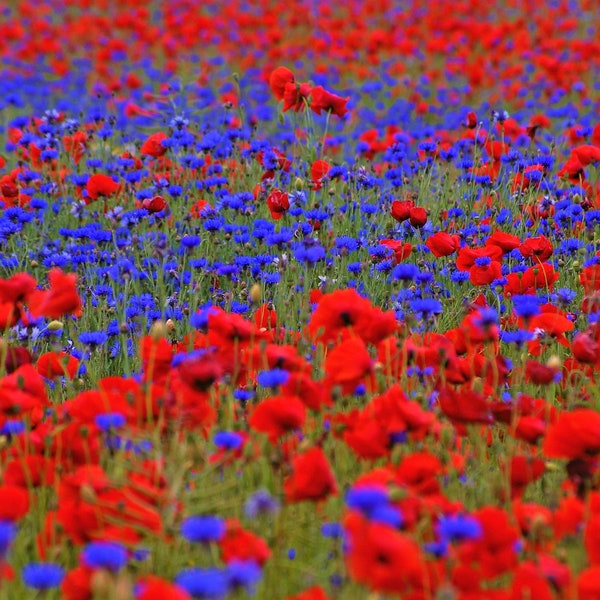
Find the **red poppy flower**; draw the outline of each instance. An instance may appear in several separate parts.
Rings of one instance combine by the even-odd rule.
[[[93,598],[94,592],[92,586],[92,577],[95,571],[85,566],[78,566],[68,572],[61,583],[61,590],[65,600],[89,600]]]
[[[550,426],[545,438],[543,448],[545,455],[550,458],[561,458],[574,459],[594,456],[600,453],[600,413],[590,409],[574,409],[576,410],[561,413],[555,423]]]
[[[169,206],[162,196],[158,195],[151,198],[147,198],[142,201],[142,208],[146,210],[151,214],[163,211]]]
[[[313,188],[316,190],[321,189],[322,181],[324,177],[328,174],[331,168],[329,164],[323,160],[317,160],[312,164],[311,169],[311,177],[313,184]]]
[[[572,351],[573,355],[579,362],[587,364],[596,364],[600,359],[600,345],[589,333],[583,332],[576,335],[572,343]]]
[[[435,257],[449,256],[455,252],[460,248],[460,239],[458,235],[451,235],[445,232],[438,232],[428,237],[425,243]]]
[[[532,257],[538,262],[545,262],[553,253],[553,247],[551,241],[546,237],[542,235],[537,237],[526,239],[519,247],[520,253],[525,257]]]
[[[287,596],[284,600],[331,600],[331,599],[320,586],[314,586],[304,591],[299,594],[292,596]]]
[[[136,586],[139,591],[136,595],[136,600],[191,600],[191,596],[184,590],[178,586],[153,575],[147,575],[138,581]]]
[[[372,372],[372,361],[364,341],[358,337],[354,337],[342,342],[327,354],[325,365],[325,370],[328,382],[334,385],[341,385],[345,393],[351,393],[364,378]]]
[[[295,83],[295,79],[291,70],[286,67],[280,66],[272,71],[269,78],[269,85],[275,97],[279,101],[284,100],[284,96],[286,85]]]
[[[273,190],[267,198],[267,205],[271,214],[271,217],[275,220],[281,219],[290,206],[288,194],[279,190]]]
[[[161,142],[168,137],[164,132],[157,132],[157,133],[150,135],[143,144],[140,149],[141,154],[150,156],[154,158],[158,158],[162,156],[166,153],[167,149]]]
[[[494,245],[500,247],[503,253],[506,254],[517,248],[521,245],[521,241],[517,236],[505,233],[506,232],[497,231],[487,238],[486,242],[486,246]]]
[[[333,472],[322,449],[318,447],[314,447],[292,459],[292,474],[284,481],[284,490],[287,503],[292,503],[306,500],[313,501],[319,501],[337,493],[337,486]]]
[[[391,215],[396,221],[401,222],[409,219],[411,210],[416,206],[412,200],[402,201],[397,200],[392,203],[391,210]]]
[[[289,82],[285,84],[283,96],[283,112],[286,112],[291,109],[297,112],[304,110],[312,90],[310,84],[306,83],[298,84],[294,82]]]
[[[410,591],[421,590],[425,580],[425,571],[420,547],[414,539],[388,525],[369,521],[360,514],[351,513],[344,521],[347,536],[348,550],[345,557],[350,576],[355,580],[380,593],[400,594],[407,595]]]
[[[241,525],[236,519],[227,519],[225,533],[219,544],[220,551],[222,560],[226,563],[234,561],[252,561],[262,567],[272,553],[264,539],[245,529]]]
[[[77,275],[73,273],[68,275],[58,268],[53,268],[49,273],[48,278],[50,286],[48,290],[41,291],[37,290],[31,294],[29,301],[29,308],[32,315],[37,317],[42,316],[53,319],[57,319],[66,315],[72,315],[76,317],[80,317],[82,313],[82,303],[77,290]]]
[[[28,488],[9,484],[0,485],[0,496],[3,502],[0,502],[0,521],[17,521],[21,519],[28,513],[30,504],[29,493]]]
[[[116,193],[121,187],[119,183],[114,181],[111,177],[103,174],[94,174],[89,179],[86,186],[87,196],[87,201],[92,201],[96,200],[100,197],[109,197]]]
[[[41,355],[37,361],[36,366],[38,373],[47,379],[53,379],[56,377],[66,377],[69,379],[73,379],[77,373],[79,362],[75,357],[64,352],[48,352]]]
[[[321,86],[315,86],[311,92],[311,110],[317,114],[320,115],[322,111],[332,113],[341,118],[347,114],[348,110],[346,107],[349,98],[343,98],[329,92]]]
[[[515,455],[511,460],[510,467],[511,498],[520,498],[523,494],[528,484],[540,478],[545,473],[545,464],[544,460],[535,457],[524,455]]]
[[[477,117],[475,112],[471,111],[466,115],[465,126],[469,129],[474,129],[477,127],[478,123]]]
[[[424,226],[427,222],[428,217],[427,212],[424,208],[420,207],[412,207],[409,212],[409,221],[412,226],[416,228],[420,228]]]
[[[255,407],[249,420],[249,423],[252,428],[268,435],[273,444],[285,433],[300,429],[304,424],[306,417],[306,408],[303,402],[299,398],[292,396],[276,396],[263,400]]]

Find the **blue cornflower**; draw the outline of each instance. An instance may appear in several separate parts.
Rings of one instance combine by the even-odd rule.
[[[183,247],[188,249],[193,248],[199,245],[201,241],[199,236],[195,235],[187,235],[182,238],[180,243]]]
[[[345,502],[351,508],[359,510],[367,515],[371,513],[377,508],[388,504],[389,497],[387,491],[377,487],[365,487],[356,488],[350,489],[346,495]]]
[[[278,501],[265,490],[259,490],[247,499],[244,509],[246,515],[251,518],[254,518],[262,514],[268,514],[276,512],[279,508],[280,505]]]
[[[26,586],[37,590],[45,590],[58,587],[64,578],[65,570],[59,565],[51,563],[31,563],[23,567],[22,572],[22,577]]]
[[[479,267],[485,267],[490,265],[491,263],[491,258],[486,256],[482,256],[484,257],[479,257],[475,259],[475,265]]]
[[[332,522],[328,523],[324,523],[321,527],[321,533],[323,537],[336,539],[342,537],[344,532],[342,525],[338,522]]]
[[[89,543],[84,549],[81,556],[84,564],[91,568],[103,568],[112,571],[117,571],[127,564],[128,560],[128,552],[122,545],[112,542],[101,542]]]
[[[9,521],[0,521],[0,558],[4,558],[6,555],[16,535],[17,530],[15,524]]]
[[[79,334],[79,339],[80,343],[84,345],[93,347],[98,346],[104,344],[108,340],[108,336],[106,332],[102,331],[96,332],[83,332]]]
[[[530,318],[537,315],[541,312],[539,301],[537,297],[532,295],[513,295],[512,299],[514,311],[517,316],[525,318]]]
[[[289,377],[289,373],[282,369],[270,369],[272,370],[262,371],[258,373],[257,380],[258,384],[264,387],[277,387],[284,384],[288,381]]]
[[[392,277],[394,280],[409,281],[413,281],[417,276],[420,272],[419,268],[415,265],[408,263],[401,263],[394,268],[392,272]]]
[[[466,515],[453,515],[446,517],[441,517],[437,525],[437,529],[439,534],[442,539],[450,542],[457,541],[478,539],[482,536],[483,532],[481,524],[473,517]]]
[[[116,429],[120,428],[124,426],[126,422],[125,416],[120,413],[103,413],[105,414],[100,414],[95,417],[95,422],[98,427],[103,431],[108,431],[112,429]]]
[[[434,315],[441,314],[443,311],[443,307],[440,301],[430,298],[425,298],[423,299],[415,299],[410,301],[409,305],[411,310],[418,315],[420,315],[421,319],[425,320]]]
[[[227,583],[229,590],[234,591],[243,587],[248,594],[253,594],[255,586],[260,579],[262,573],[260,567],[253,561],[241,561],[235,560],[227,564],[226,576],[227,578]]]
[[[208,515],[199,515],[187,518],[181,524],[180,530],[183,537],[187,540],[194,543],[207,543],[221,540],[225,532],[225,523],[223,519],[219,517]]]
[[[214,568],[209,569],[191,568],[177,574],[174,581],[176,585],[180,586],[190,594],[193,598],[200,599],[212,599],[226,595],[228,584],[227,572]]]
[[[219,447],[226,450],[234,450],[239,448],[243,443],[243,437],[239,433],[235,432],[226,431],[222,431],[216,433],[213,438],[214,444]]]

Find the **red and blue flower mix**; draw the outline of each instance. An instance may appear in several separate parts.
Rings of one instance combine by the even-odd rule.
[[[549,3],[352,0],[343,4],[274,2],[42,0],[3,7],[0,25],[0,328],[0,590],[9,599],[40,593],[49,598],[167,600],[241,598],[312,600],[355,598],[542,600],[600,600],[600,18],[593,0],[557,0]]]

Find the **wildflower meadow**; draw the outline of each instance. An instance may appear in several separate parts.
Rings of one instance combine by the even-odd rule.
[[[217,0],[16,0],[0,9],[0,600],[242,600],[600,600],[600,6],[597,1],[353,0],[342,3]]]

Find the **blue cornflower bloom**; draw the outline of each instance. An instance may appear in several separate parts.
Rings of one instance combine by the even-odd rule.
[[[284,384],[288,381],[289,377],[289,373],[282,369],[273,369],[266,371],[262,371],[258,373],[257,380],[258,384],[264,387],[276,387]]]
[[[238,449],[242,445],[243,441],[243,437],[239,433],[235,432],[226,431],[222,431],[216,433],[213,438],[214,444],[219,447],[226,450],[233,450]]]
[[[93,347],[98,346],[104,344],[108,340],[108,336],[106,332],[102,331],[96,332],[83,332],[79,334],[79,339],[80,343],[84,345]]]
[[[350,489],[346,495],[345,502],[351,508],[357,509],[366,514],[371,514],[377,508],[388,504],[389,497],[387,491],[377,487],[365,487],[356,488]]]
[[[466,515],[453,515],[446,517],[442,516],[438,522],[437,529],[439,534],[442,539],[450,542],[457,541],[478,539],[482,536],[483,532],[481,524],[473,517]]]
[[[219,517],[208,515],[199,515],[187,518],[181,524],[180,530],[183,537],[190,542],[201,543],[217,542],[222,539],[225,532],[225,523],[223,519]]]
[[[321,527],[321,533],[323,537],[336,539],[342,537],[344,532],[343,527],[340,522],[332,522],[328,523],[324,523]]]
[[[200,599],[211,599],[218,598],[225,595],[227,591],[228,583],[227,571],[221,570],[214,568],[209,569],[191,568],[177,574],[174,581],[176,585],[180,586],[190,594],[193,598]]]
[[[280,505],[278,501],[265,490],[259,490],[247,499],[244,509],[246,515],[251,518],[254,518],[262,514],[270,514],[276,512],[279,508]]]
[[[103,413],[105,414],[100,414],[95,417],[95,422],[98,427],[103,431],[108,431],[112,429],[116,429],[120,428],[124,426],[126,422],[125,416],[120,413]]]
[[[259,566],[253,561],[241,561],[235,560],[227,564],[226,576],[227,578],[227,583],[229,590],[234,591],[243,587],[248,594],[252,594],[256,585],[261,578],[262,572]]]
[[[517,316],[525,318],[530,318],[537,315],[541,312],[540,304],[538,298],[532,295],[513,295],[512,299],[514,311]]]
[[[0,558],[4,558],[6,555],[17,533],[17,529],[14,523],[9,521],[0,521]]]
[[[123,546],[117,543],[109,542],[92,542],[85,547],[81,556],[84,564],[91,568],[103,568],[112,571],[117,571],[127,564],[128,560],[128,552]]]
[[[24,582],[27,587],[39,590],[45,590],[58,587],[64,578],[65,572],[64,568],[56,564],[50,563],[31,563],[23,567],[22,572],[22,577]]]
[[[416,265],[408,263],[401,263],[394,268],[392,272],[392,277],[394,280],[407,281],[413,281],[417,277],[420,272],[419,268]]]

